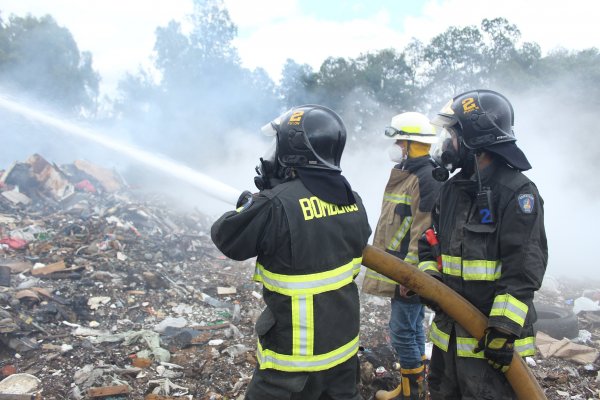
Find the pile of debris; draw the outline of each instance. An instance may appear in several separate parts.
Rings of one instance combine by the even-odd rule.
[[[256,364],[254,324],[264,305],[259,284],[251,281],[253,262],[234,262],[223,256],[213,245],[208,234],[213,219],[195,210],[178,211],[169,206],[171,200],[130,188],[119,174],[87,162],[78,161],[62,166],[51,164],[37,154],[25,161],[13,164],[0,176],[0,381],[0,393],[36,394],[45,399],[129,398],[134,399],[242,399]],[[395,388],[398,382],[398,368],[386,331],[389,315],[389,301],[365,294],[361,308],[361,391],[365,399],[371,399],[377,390]],[[581,364],[560,356],[551,345],[554,356],[544,359],[540,355],[528,362],[550,399],[579,398],[598,398],[598,364],[596,360]],[[600,313],[590,310],[578,314],[581,328],[590,334],[579,345],[600,349]],[[546,300],[569,306],[569,299],[551,293]]]

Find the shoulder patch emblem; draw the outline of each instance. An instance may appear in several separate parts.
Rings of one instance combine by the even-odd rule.
[[[520,208],[522,212],[526,214],[530,214],[533,213],[535,204],[535,198],[533,194],[519,194],[518,197],[518,203]]]

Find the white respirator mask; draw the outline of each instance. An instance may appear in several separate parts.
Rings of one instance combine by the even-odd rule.
[[[388,155],[391,161],[397,163],[401,163],[406,160],[407,156],[407,155],[401,146],[395,143],[392,144],[392,145],[388,147],[387,152],[388,150]]]

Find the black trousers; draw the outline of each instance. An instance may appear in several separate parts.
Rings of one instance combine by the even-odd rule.
[[[358,356],[355,356],[345,362],[328,370],[313,372],[286,372],[269,369],[261,370],[257,368],[248,387],[245,400],[362,400],[357,387],[360,377]]]
[[[512,400],[517,398],[515,394],[503,373],[492,368],[485,359],[466,357],[458,357],[456,353],[456,341],[454,331],[451,336],[448,351],[444,351],[435,346],[433,348],[428,379],[431,400]]]

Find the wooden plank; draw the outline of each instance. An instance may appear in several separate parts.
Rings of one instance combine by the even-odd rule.
[[[112,395],[125,394],[129,393],[130,390],[128,385],[120,385],[116,386],[93,387],[88,390],[88,396],[93,397],[91,398],[110,396]]]

